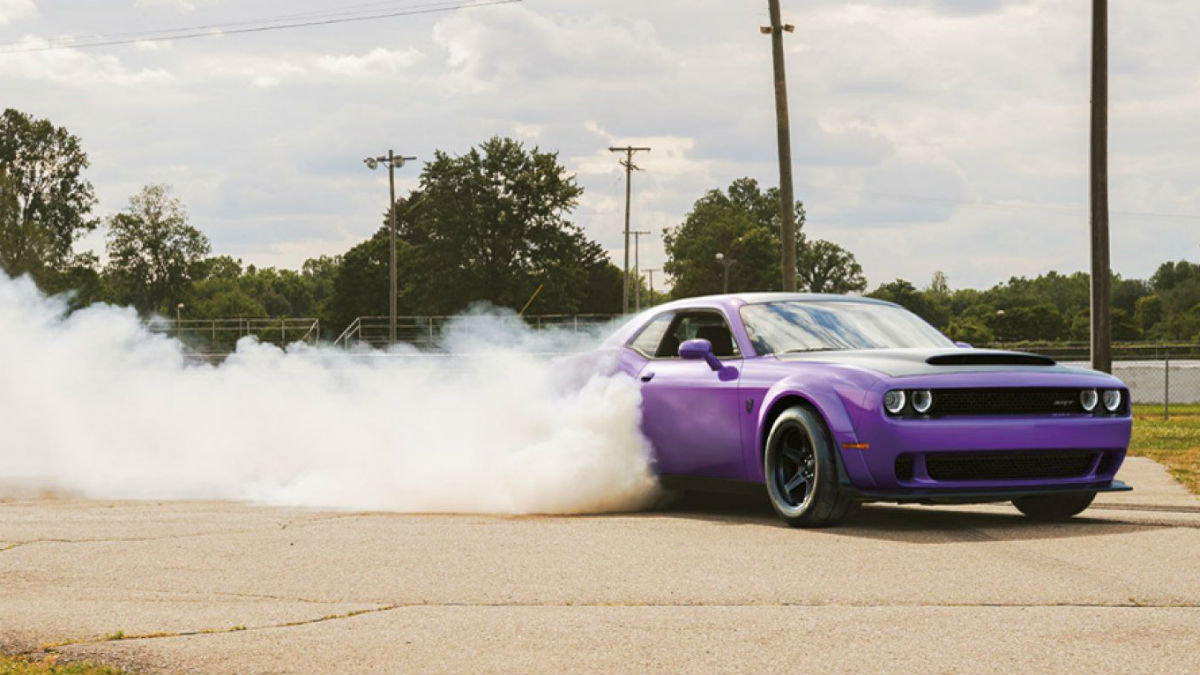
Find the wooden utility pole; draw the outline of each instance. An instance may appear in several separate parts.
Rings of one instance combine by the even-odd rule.
[[[376,169],[380,164],[386,164],[388,170],[389,186],[389,246],[390,250],[389,307],[389,344],[395,344],[397,335],[397,270],[396,247],[396,209],[394,169],[406,165],[404,164],[417,158],[400,155],[389,149],[387,155],[365,158],[364,163],[372,170]]]
[[[649,302],[654,304],[655,300],[654,287],[653,280],[655,272],[661,271],[661,268],[644,268],[642,271],[648,274],[649,284]]]
[[[1112,371],[1111,334],[1111,287],[1107,172],[1107,0],[1092,0],[1091,132],[1090,147],[1090,215],[1091,237],[1091,363],[1093,369],[1108,372]]]
[[[640,236],[653,234],[651,231],[631,231],[630,233],[634,238],[634,263],[633,267],[635,284],[634,291],[634,312],[640,312],[640,290],[641,286],[640,281]]]
[[[795,26],[781,23],[780,0],[768,0],[771,26],[760,28],[760,32],[771,35],[772,45],[777,128],[778,155],[780,179],[782,254],[781,258],[783,290],[787,292],[795,292],[797,283],[795,217],[790,145],[790,134],[783,41],[783,32],[792,32]]]
[[[624,256],[622,314],[629,314],[630,257],[629,243],[630,233],[631,175],[633,170],[641,170],[632,161],[633,153],[641,151],[648,152],[652,149],[648,147],[640,147],[626,146],[624,147],[610,147],[610,152],[622,152],[626,154],[626,158],[620,161],[626,172],[626,197],[624,235]]]

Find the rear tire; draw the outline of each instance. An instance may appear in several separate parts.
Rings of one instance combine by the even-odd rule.
[[[764,473],[768,498],[776,512],[785,523],[793,527],[820,527],[832,525],[842,520],[857,503],[839,489],[834,446],[824,422],[816,412],[806,406],[795,406],[784,411],[774,422],[764,449]]]
[[[1023,514],[1032,520],[1042,522],[1055,522],[1064,521],[1084,511],[1092,502],[1096,496],[1095,492],[1024,496],[1013,500],[1014,506]]]

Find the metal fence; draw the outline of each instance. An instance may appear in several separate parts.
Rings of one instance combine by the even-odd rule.
[[[247,336],[254,336],[261,342],[284,346],[298,342],[315,344],[320,336],[320,320],[313,318],[264,318],[188,319],[178,320],[155,317],[147,323],[149,331],[175,337],[187,347],[191,355],[213,359],[222,358],[233,351],[238,341]]]
[[[473,329],[483,330],[484,325],[494,326],[498,323],[508,322],[535,330],[555,329],[578,333],[600,330],[621,316],[610,314],[556,314],[552,315],[511,315],[407,316],[397,317],[397,342],[406,343],[422,349],[437,349],[447,327],[454,325],[469,335]],[[336,346],[350,347],[360,344],[382,349],[388,345],[389,320],[387,316],[367,316],[357,318],[333,341]]]

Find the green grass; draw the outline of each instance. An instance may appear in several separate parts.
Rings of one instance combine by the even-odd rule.
[[[0,675],[128,675],[125,671],[105,666],[101,666],[85,662],[62,664],[57,664],[57,654],[50,654],[42,659],[32,659],[17,657],[11,657],[0,655]]]
[[[1200,404],[1171,406],[1169,420],[1163,420],[1163,405],[1134,405],[1133,433],[1129,454],[1147,457],[1165,465],[1171,473],[1194,493],[1200,494]]]

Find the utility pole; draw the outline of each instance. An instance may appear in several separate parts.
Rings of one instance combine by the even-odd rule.
[[[386,163],[388,169],[389,183],[389,228],[390,242],[389,246],[390,254],[389,333],[389,344],[394,344],[396,340],[397,326],[397,267],[396,236],[397,232],[396,223],[396,206],[394,172],[395,168],[401,167],[408,161],[418,159],[414,157],[407,157],[395,154],[393,150],[389,149],[387,155],[378,157],[369,157],[363,160],[369,169],[374,170],[382,163]]]
[[[715,260],[723,265],[724,269],[723,284],[723,294],[728,294],[729,290],[729,273],[730,267],[737,261],[726,256],[721,252],[715,253]]]
[[[649,284],[649,302],[655,302],[655,297],[653,279],[654,272],[661,271],[660,268],[644,268],[642,271],[648,274]]]
[[[1112,373],[1111,339],[1111,295],[1109,222],[1107,183],[1107,0],[1092,0],[1091,120],[1090,167],[1091,284],[1091,364],[1093,369]]]
[[[783,32],[794,32],[794,25],[781,23],[780,0],[768,0],[771,25],[760,28],[760,32],[772,36],[772,44],[779,169],[780,175],[782,266],[782,287],[785,292],[795,292],[797,271],[796,260],[796,239],[790,141],[790,134],[783,41]]]
[[[633,162],[633,154],[640,151],[649,152],[652,148],[644,147],[623,146],[625,147],[610,147],[610,152],[624,152],[627,157],[619,162],[626,170],[626,201],[625,210],[623,288],[622,312],[628,315],[629,307],[630,262],[629,257],[631,186],[631,173],[635,170],[641,170]]]
[[[634,238],[634,264],[633,269],[636,282],[634,293],[635,299],[635,312],[640,312],[640,275],[638,271],[640,268],[640,236],[653,234],[651,231],[631,231],[630,233]]]

